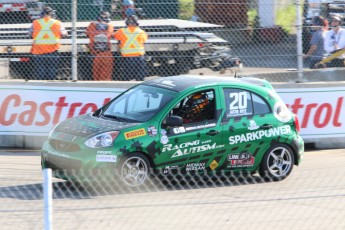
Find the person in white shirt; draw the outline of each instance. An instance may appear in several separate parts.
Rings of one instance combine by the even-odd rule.
[[[345,29],[341,28],[341,24],[342,20],[340,16],[336,15],[332,15],[331,18],[331,26],[330,24],[331,29],[327,33],[326,31],[324,42],[324,48],[326,52],[330,55],[335,52],[341,49],[345,49]],[[334,59],[328,64],[328,67],[345,67],[344,62],[345,56],[344,54]]]

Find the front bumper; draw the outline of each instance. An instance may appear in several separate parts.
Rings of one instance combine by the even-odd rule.
[[[115,174],[115,162],[96,162],[96,153],[90,152],[86,152],[85,150],[81,149],[78,151],[69,152],[56,150],[55,146],[52,146],[51,141],[46,141],[43,145],[41,153],[41,163],[42,169],[51,168],[53,177],[70,181],[76,181],[80,182],[85,181],[91,181],[103,179],[111,177]]]

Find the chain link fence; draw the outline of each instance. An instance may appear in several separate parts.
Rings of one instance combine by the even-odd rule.
[[[303,59],[303,53],[308,53],[312,31],[312,18],[316,15],[322,15],[329,18],[332,13],[344,13],[344,4],[338,4],[336,9],[324,4],[315,4],[314,1],[290,0],[279,1],[275,0],[163,0],[138,0],[134,1],[108,0],[65,0],[61,1],[51,0],[39,1],[35,0],[19,1],[0,1],[0,16],[2,25],[0,29],[0,79],[49,80],[142,80],[148,77],[176,75],[188,73],[197,74],[222,74],[228,69],[238,71],[240,59],[244,66],[241,74],[259,74],[258,77],[268,77],[272,75],[271,81],[291,81],[298,75],[300,80],[309,75],[321,75],[325,80],[329,78],[341,80],[344,74],[339,66],[335,71],[314,70],[310,73],[310,58]],[[139,25],[149,36],[144,45],[145,53],[134,54],[135,58],[124,57],[124,40],[120,44],[108,30],[101,32],[96,30],[87,36],[86,30],[92,21],[97,22],[101,11],[109,11],[110,27],[114,27],[115,32],[126,26],[125,20],[133,14],[137,16]],[[58,52],[42,55],[32,54],[33,41],[31,37],[39,35],[49,37],[50,30],[45,30],[38,26],[29,31],[33,21],[42,17],[42,10],[48,6],[54,9],[53,17],[61,21],[68,34],[60,40],[61,45]],[[103,50],[93,51],[95,44],[90,44],[89,39],[103,33],[110,42]],[[76,15],[71,13],[77,11]]]
[[[342,150],[330,152],[307,153],[303,165],[297,167],[287,179],[277,182],[266,181],[257,175],[221,173],[217,176],[184,175],[183,177],[172,173],[170,177],[156,178],[146,186],[135,189],[125,187],[112,177],[103,176],[103,180],[90,183],[70,182],[54,178],[50,183],[45,184],[51,188],[49,194],[45,194],[44,180],[52,179],[43,175],[40,168],[38,153],[25,152],[21,153],[1,152],[0,200],[0,219],[1,229],[164,229],[208,229],[216,227],[220,229],[277,229],[344,229],[344,182],[343,178],[344,170]],[[53,199],[48,204],[45,200],[49,197]]]

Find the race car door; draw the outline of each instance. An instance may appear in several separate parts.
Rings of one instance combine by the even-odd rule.
[[[161,154],[155,158],[158,168],[162,169],[164,173],[173,173],[179,170],[185,172],[193,172],[209,170],[214,170],[218,166],[220,159],[218,152],[223,150],[223,143],[220,124],[220,115],[216,110],[217,97],[214,89],[206,89],[193,92],[182,98],[166,115],[161,125],[160,142]],[[172,118],[180,119],[180,124],[171,126],[167,121]]]
[[[225,112],[222,118],[222,123],[225,147],[226,151],[224,155],[224,160],[225,164],[221,168],[233,170],[241,170],[245,169],[250,171],[258,166],[259,162],[258,156],[259,158],[268,149],[271,139],[265,136],[266,131],[276,125],[276,119],[274,118],[270,108],[264,98],[255,93],[245,89],[229,88],[223,88],[224,101]]]

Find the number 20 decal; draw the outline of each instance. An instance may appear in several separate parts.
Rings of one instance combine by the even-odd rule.
[[[236,92],[234,93],[230,93],[230,99],[234,99],[233,100],[230,104],[230,110],[245,109],[247,108],[247,92]]]

